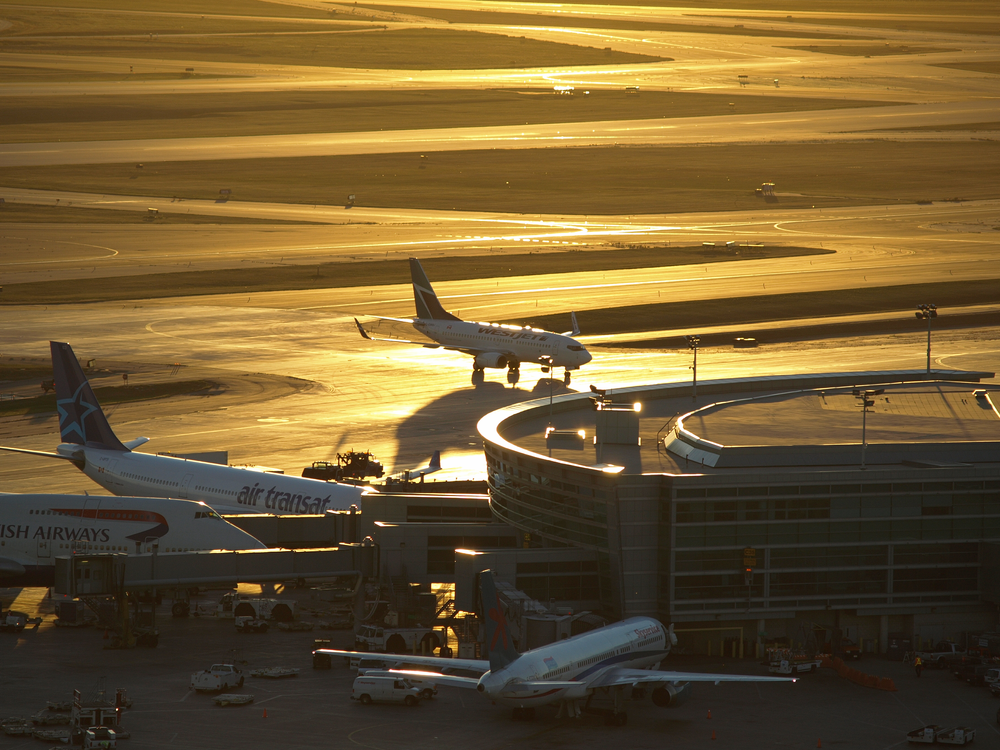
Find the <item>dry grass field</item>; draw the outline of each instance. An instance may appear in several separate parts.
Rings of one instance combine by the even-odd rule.
[[[0,112],[0,142],[76,141],[182,137],[216,137],[294,133],[347,132],[455,127],[472,127],[670,117],[688,117],[804,111],[874,106],[878,102],[834,99],[648,91],[639,96],[627,96],[622,89],[598,89],[585,96],[555,96],[551,89],[423,90],[390,91],[268,91],[253,93],[192,93],[182,97],[147,95],[124,97],[106,95],[64,96],[57,98],[7,96]]]
[[[163,35],[152,38],[145,36],[13,37],[0,35],[0,53],[86,55],[134,60],[146,59],[316,66],[342,68],[422,70],[492,69],[581,65],[636,64],[661,60],[665,58],[479,32],[444,29],[389,29],[373,26],[359,32],[354,28],[276,33]]]
[[[359,206],[555,214],[655,214],[731,210],[769,210],[773,208],[824,207],[1000,198],[1000,142],[983,140],[927,143],[873,140],[866,142],[739,146],[592,148],[442,152],[421,157],[420,153],[157,163],[138,171],[133,163],[0,169],[0,186],[214,200],[222,187],[232,189],[232,200],[334,205],[344,205],[349,194],[356,194]],[[753,190],[766,180],[777,185],[777,203],[765,203]]]
[[[6,285],[0,304],[50,304],[156,298],[223,293],[372,286],[408,283],[411,279],[408,261],[403,260],[324,263],[319,266],[278,265],[224,270],[149,274],[140,276],[116,277],[113,285],[100,278],[75,280],[71,288],[44,282]],[[561,273],[570,262],[575,271],[595,271],[700,264],[747,259],[794,257],[828,254],[833,251],[814,248],[773,246],[739,253],[697,247],[635,247],[607,250],[464,256],[423,259],[422,264],[430,277],[439,282],[464,279],[509,277]]]
[[[753,296],[685,302],[649,304],[579,311],[577,317],[581,329],[591,335],[731,325],[735,321],[745,324],[772,322],[794,319],[814,319],[818,321],[830,315],[832,309],[843,315],[912,310],[922,301],[933,299],[944,316],[948,307],[996,303],[999,282],[996,278],[984,280],[891,286],[877,286],[812,293]],[[564,324],[565,314],[534,317],[525,323],[550,330]],[[908,314],[907,320],[915,323],[915,331],[921,323]]]

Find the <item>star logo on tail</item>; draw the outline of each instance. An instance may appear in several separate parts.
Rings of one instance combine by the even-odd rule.
[[[72,398],[57,400],[57,407],[59,414],[61,439],[68,442],[70,437],[74,432],[78,435],[81,443],[87,443],[85,421],[93,412],[98,411],[98,405],[86,402],[85,397],[88,384],[84,382],[77,389]]]

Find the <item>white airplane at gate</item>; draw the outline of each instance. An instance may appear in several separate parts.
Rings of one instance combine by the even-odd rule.
[[[575,313],[571,313],[573,330],[565,333],[555,333],[524,326],[463,321],[443,308],[418,260],[409,258],[417,317],[413,319],[379,318],[381,322],[409,324],[433,343],[413,341],[394,335],[383,336],[377,325],[366,328],[355,318],[355,322],[361,335],[366,339],[419,344],[429,348],[442,348],[458,351],[473,356],[473,379],[481,378],[484,368],[508,368],[508,383],[518,383],[520,363],[529,362],[541,365],[544,372],[560,367],[565,368],[565,383],[570,383],[570,372],[591,361],[592,357],[583,345],[572,336],[579,334]]]
[[[278,474],[169,456],[139,453],[133,450],[149,440],[142,437],[122,443],[113,432],[69,344],[50,342],[62,442],[54,453],[1,446],[0,450],[57,458],[70,461],[95,482],[116,495],[181,498],[202,501],[221,513],[314,514],[335,510],[348,510],[352,504],[360,504],[362,493],[367,489],[353,485]]]
[[[482,660],[411,655],[399,656],[406,664],[426,665],[431,668],[462,667],[487,671],[478,679],[442,674],[438,671],[390,670],[381,672],[369,671],[368,676],[409,674],[444,685],[474,689],[500,704],[512,707],[514,719],[533,719],[535,707],[558,704],[562,715],[579,716],[595,694],[602,690],[614,697],[614,708],[608,716],[609,722],[620,726],[626,724],[627,716],[623,708],[626,688],[650,686],[653,703],[660,707],[675,707],[690,697],[694,682],[796,682],[795,678],[664,671],[656,669],[677,641],[672,625],[668,630],[655,618],[635,617],[522,653],[517,652],[510,638],[504,612],[493,581],[492,572],[487,570],[480,574],[489,661]],[[315,653],[365,657],[368,653],[319,648]]]
[[[265,545],[249,534],[227,522],[204,503],[177,499],[54,494],[0,494],[0,586],[53,586],[56,557],[79,553],[136,553],[151,552],[154,541],[160,552],[184,551],[265,549]]]

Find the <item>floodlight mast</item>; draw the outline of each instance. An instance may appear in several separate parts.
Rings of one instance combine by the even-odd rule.
[[[862,435],[861,466],[862,471],[866,469],[866,450],[867,446],[866,435],[866,421],[867,411],[869,407],[873,407],[875,403],[874,396],[884,393],[884,389],[870,390],[862,391],[858,389],[854,389],[853,394],[854,396],[862,399],[863,416]]]
[[[922,304],[917,306],[920,312],[915,313],[916,319],[926,319],[928,324],[927,333],[927,348],[926,371],[930,375],[931,367],[931,320],[937,317],[937,306],[933,304]]]
[[[687,335],[686,338],[689,347],[693,353],[693,364],[692,368],[693,374],[692,398],[693,402],[697,400],[697,352],[700,345],[701,339],[700,335]]]

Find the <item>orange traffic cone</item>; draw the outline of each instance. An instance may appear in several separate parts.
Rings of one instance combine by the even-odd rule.
[[[707,719],[711,719],[711,710],[709,709],[707,713]]]
[[[715,740],[716,738],[716,734],[714,730],[712,731],[711,740]]]
[[[267,718],[267,712],[266,708],[263,710],[263,714],[262,718]]]
[[[821,737],[817,742],[817,748],[822,748],[822,746]]]

